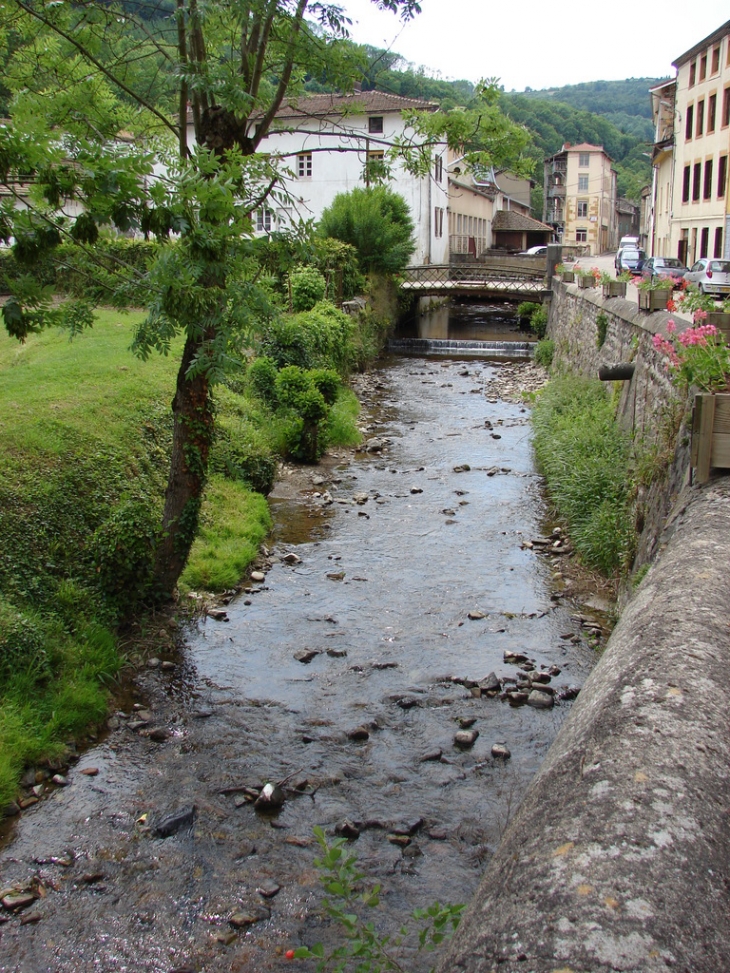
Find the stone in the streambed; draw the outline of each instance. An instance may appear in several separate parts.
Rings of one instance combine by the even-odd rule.
[[[343,837],[349,840],[356,840],[360,835],[360,828],[349,819],[345,819],[335,826],[335,832],[338,836]]]
[[[453,470],[454,473],[458,473],[467,472],[471,470],[470,464],[461,464],[454,467]]]
[[[169,814],[162,816],[156,821],[151,830],[154,836],[160,838],[167,838],[175,834],[179,831],[190,826],[194,823],[196,811],[195,805],[189,805]]]
[[[532,707],[540,709],[549,709],[553,707],[554,703],[554,699],[552,695],[542,690],[534,689],[528,695],[527,704]]]
[[[528,661],[528,657],[524,654],[519,652],[510,651],[506,650],[503,657],[505,663],[510,664],[522,664]]]
[[[443,751],[439,748],[429,751],[421,756],[420,762],[436,762],[440,760],[442,756]]]
[[[280,785],[276,783],[268,782],[262,789],[254,802],[254,806],[259,810],[275,810],[283,806],[285,799],[284,793]]]
[[[454,737],[454,744],[460,748],[469,748],[475,743],[479,735],[479,730],[469,729],[467,730],[461,730],[457,731]]]
[[[422,488],[417,486],[414,486],[410,488],[410,493],[416,495],[416,494],[420,494],[424,493]]]
[[[408,835],[392,834],[388,834],[387,839],[390,843],[398,846],[404,848],[411,844],[411,839]]]
[[[491,754],[495,759],[506,760],[510,759],[511,753],[506,745],[495,743],[491,749]]]
[[[63,787],[68,786],[69,781],[64,775],[60,774],[55,774],[52,778],[52,782],[58,786]]]
[[[369,729],[365,726],[361,725],[347,732],[347,736],[350,740],[358,742],[368,740],[370,735]]]
[[[327,655],[334,658],[342,658],[347,656],[347,650],[341,648],[331,647],[327,649]]]
[[[393,834],[412,836],[418,832],[424,826],[424,819],[420,816],[419,818],[406,821],[400,822],[391,829]]]
[[[262,572],[257,570],[250,573],[250,578],[251,580],[258,583],[265,581],[266,575]]]
[[[485,613],[479,610],[473,610],[468,611],[468,618],[471,620],[479,620],[483,619],[487,617]]]
[[[358,505],[363,505],[369,501],[369,495],[365,492],[358,492],[353,494],[352,498],[354,502]]]
[[[486,677],[479,682],[478,687],[483,693],[497,692],[501,690],[501,682],[494,672],[490,672]]]
[[[459,717],[458,720],[459,727],[462,729],[467,729],[473,726],[476,722],[476,717]]]
[[[344,570],[339,572],[331,572],[327,573],[326,577],[330,580],[335,581],[341,581],[345,578],[345,574]]]
[[[222,609],[212,608],[207,610],[207,615],[214,620],[222,621],[226,622],[230,620],[229,619],[226,611]]]
[[[294,659],[299,662],[304,664],[308,664],[321,653],[319,650],[305,649],[294,653]]]
[[[414,696],[401,696],[395,700],[396,703],[401,709],[406,710],[416,707],[420,705],[420,700]]]
[[[229,924],[235,928],[244,928],[269,918],[270,914],[268,910],[263,908],[257,909],[253,908],[234,912],[229,919]]]
[[[513,706],[518,706],[526,704],[528,700],[528,693],[520,691],[512,691],[507,694],[509,704]]]
[[[0,903],[7,911],[18,911],[29,906],[35,902],[37,897],[33,892],[25,891],[6,890],[0,899]]]
[[[301,563],[301,559],[295,552],[289,552],[281,556],[281,561],[287,564],[291,565]]]
[[[257,887],[257,892],[263,897],[267,899],[273,898],[278,894],[281,889],[281,886],[273,880],[268,879],[263,881],[259,887]]]

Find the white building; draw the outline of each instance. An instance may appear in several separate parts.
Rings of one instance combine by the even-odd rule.
[[[282,106],[266,138],[261,142],[258,151],[282,158],[292,173],[284,183],[289,198],[283,205],[273,201],[258,214],[258,231],[284,230],[301,220],[317,220],[337,195],[368,184],[370,176],[384,163],[387,150],[397,140],[411,137],[415,134],[404,121],[402,113],[407,110],[437,111],[436,104],[376,91],[349,94],[318,94],[294,99]],[[430,176],[413,176],[399,163],[394,164],[388,186],[407,201],[415,227],[416,249],[411,259],[413,265],[448,262],[448,175],[446,169],[446,147],[435,146]]]

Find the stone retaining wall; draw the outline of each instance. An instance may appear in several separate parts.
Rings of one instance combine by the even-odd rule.
[[[461,925],[437,968],[439,973],[600,973],[607,971],[717,973],[730,969],[730,592],[727,549],[730,544],[730,479],[721,476],[700,489],[688,485],[686,432],[680,431],[673,462],[648,503],[654,542],[644,552],[653,565],[629,603],[508,830]],[[621,389],[621,416],[639,435],[660,443],[656,430],[662,415],[684,410],[651,343],[652,334],[666,325],[668,314],[641,315],[631,303],[556,284],[548,331],[556,343],[556,362],[594,376],[600,364],[632,360],[636,365],[635,377]],[[609,318],[604,348],[596,348],[596,317],[601,311]]]

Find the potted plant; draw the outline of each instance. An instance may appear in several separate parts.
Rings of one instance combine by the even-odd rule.
[[[691,462],[697,483],[706,482],[712,467],[730,468],[730,354],[730,349],[723,334],[712,324],[699,324],[677,334],[675,322],[671,319],[667,323],[667,336],[655,334],[653,340],[655,349],[667,356],[667,369],[673,383],[686,392],[690,388],[696,389],[693,411],[691,454]]]
[[[637,277],[638,301],[638,306],[640,310],[652,312],[670,309],[674,309],[672,298],[672,292],[675,286],[674,278],[662,276],[643,279]]]
[[[556,266],[555,270],[556,274],[559,274],[563,282],[570,283],[574,282],[575,276],[573,270],[568,268],[563,264],[561,263]]]
[[[579,288],[594,288],[600,278],[600,273],[595,267],[587,271],[579,270],[577,280]]]
[[[619,278],[615,279],[610,276],[606,271],[600,274],[599,282],[602,286],[602,292],[604,300],[616,297],[626,297],[627,281]]]

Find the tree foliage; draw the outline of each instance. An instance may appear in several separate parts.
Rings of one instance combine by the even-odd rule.
[[[322,215],[319,226],[322,235],[335,238],[356,247],[360,264],[366,272],[398,273],[406,267],[415,247],[412,237],[414,226],[407,203],[402,197],[383,186],[369,188],[357,188],[348,193],[338,194]]]

